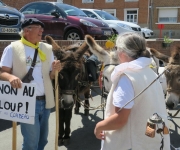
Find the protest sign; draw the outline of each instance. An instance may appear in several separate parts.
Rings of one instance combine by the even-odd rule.
[[[9,120],[17,122],[21,122],[30,124],[34,124],[35,108],[36,95],[35,84],[31,83],[32,84],[22,83],[22,88],[17,88],[19,89],[13,88],[12,88],[9,82],[5,81],[0,81],[0,118],[2,119]]]

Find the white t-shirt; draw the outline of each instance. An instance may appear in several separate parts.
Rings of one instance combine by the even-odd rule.
[[[116,87],[114,92],[113,93],[113,105],[116,107],[122,108],[127,102],[134,98],[134,90],[132,84],[130,80],[126,75],[122,75],[119,81],[118,82],[117,87]],[[133,107],[134,103],[134,101],[131,102],[123,108],[130,109]]]
[[[33,74],[34,80],[31,81],[31,83],[35,83],[36,84],[37,92],[37,96],[41,96],[45,94],[44,89],[44,85],[42,75],[41,68],[42,64],[40,59],[38,55],[37,56],[36,64],[33,70]],[[13,59],[12,48],[11,44],[7,46],[4,50],[1,58],[0,67],[5,66],[11,68],[12,68],[13,64]],[[28,71],[30,67],[33,60],[34,54],[34,49],[28,46],[25,46],[25,50],[26,60],[27,71]],[[52,52],[51,60],[51,64],[54,60],[54,56]],[[49,68],[49,71],[53,70],[51,69],[53,68]],[[21,67],[20,65],[19,67]]]

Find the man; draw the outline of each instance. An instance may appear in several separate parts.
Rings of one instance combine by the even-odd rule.
[[[170,150],[170,139],[169,134],[164,135],[163,142],[161,142],[161,135],[157,135],[153,138],[146,136],[145,133],[147,123],[147,119],[155,113],[158,113],[163,119],[166,125],[168,125],[167,115],[163,91],[159,81],[154,82],[149,88],[148,86],[158,77],[155,73],[149,66],[151,64],[151,60],[148,55],[146,48],[146,42],[144,38],[136,33],[125,33],[118,36],[116,41],[117,51],[117,55],[119,59],[120,64],[117,66],[115,68],[111,75],[112,84],[111,89],[108,95],[106,106],[105,119],[96,124],[94,132],[97,138],[103,140],[101,150],[154,150],[158,150],[160,146],[164,147],[164,150]],[[136,97],[133,101],[128,104],[126,104],[141,92],[141,91],[148,87],[140,96]]]
[[[52,51],[52,47],[48,44],[41,42],[42,34],[44,30],[44,24],[40,21],[34,18],[30,18],[25,20],[22,24],[22,29],[20,33],[21,37],[21,40],[13,42],[4,49],[1,60],[1,72],[0,77],[2,80],[9,81],[13,88],[21,88],[22,79],[26,74],[31,66],[35,51],[38,50],[37,60],[35,66],[33,70],[32,77],[35,79],[29,82],[31,83],[35,83],[37,88],[36,104],[35,109],[35,121],[34,125],[29,124],[21,123],[21,132],[23,136],[23,150],[43,150],[48,141],[47,142],[48,132],[48,121],[51,109],[54,107],[54,98],[52,85],[51,80],[55,78],[55,71],[60,71],[61,67],[60,62],[54,59],[53,53]]]

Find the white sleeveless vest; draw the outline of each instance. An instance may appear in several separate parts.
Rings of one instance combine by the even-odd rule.
[[[151,85],[146,91],[136,98],[134,102],[135,102],[130,114],[126,125],[119,130],[111,131],[105,131],[105,138],[106,138],[102,147],[102,150],[130,150],[128,149],[137,150],[159,150],[161,145],[161,135],[156,133],[154,138],[151,138],[145,135],[147,120],[150,117],[155,113],[158,113],[165,121],[167,127],[169,127],[168,124],[166,108],[165,104],[163,91],[160,83],[157,81]],[[128,70],[123,73],[131,80],[135,93],[135,97],[137,95],[151,83],[156,77],[155,73],[151,69],[147,67],[133,72]],[[115,113],[115,108],[113,104],[113,92],[117,85],[118,81],[120,76],[113,84],[109,93],[106,106],[105,119]],[[170,139],[169,134],[164,136],[164,150],[170,150]]]
[[[46,99],[46,108],[49,109],[54,107],[55,106],[54,99],[53,89],[51,80],[49,74],[49,69],[51,66],[51,60],[52,50],[52,46],[48,44],[40,42],[40,48],[46,55],[46,60],[42,62],[42,72],[44,84],[44,87]],[[17,41],[11,43],[13,51],[13,65],[12,72],[13,74],[21,79],[24,77],[27,72],[26,66],[26,62],[25,49],[24,44],[21,43],[23,42]]]

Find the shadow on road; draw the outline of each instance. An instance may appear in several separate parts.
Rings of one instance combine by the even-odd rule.
[[[174,126],[173,129],[168,130],[170,131],[170,133],[171,145],[172,145],[171,149],[174,150],[174,148],[173,147],[175,147],[175,148],[179,148],[180,146],[180,141],[179,143],[180,139],[180,136],[178,132],[178,131],[180,128],[179,124],[178,126],[177,123],[172,119],[174,119],[173,117],[170,121],[172,122]],[[178,119],[180,119],[178,116],[178,118],[176,117]]]
[[[8,129],[12,127],[12,121],[11,121],[0,119],[0,132],[4,130]]]
[[[82,113],[78,114],[81,115],[82,119],[81,121],[82,121],[83,126],[73,131],[72,130],[71,137],[71,144],[65,148],[67,148],[67,150],[96,150],[100,149],[100,140],[96,139],[95,135],[94,134],[94,128],[97,122],[101,121],[102,119],[97,116],[98,111],[102,111],[101,110],[97,110],[94,114],[89,114],[89,116],[86,116]]]

